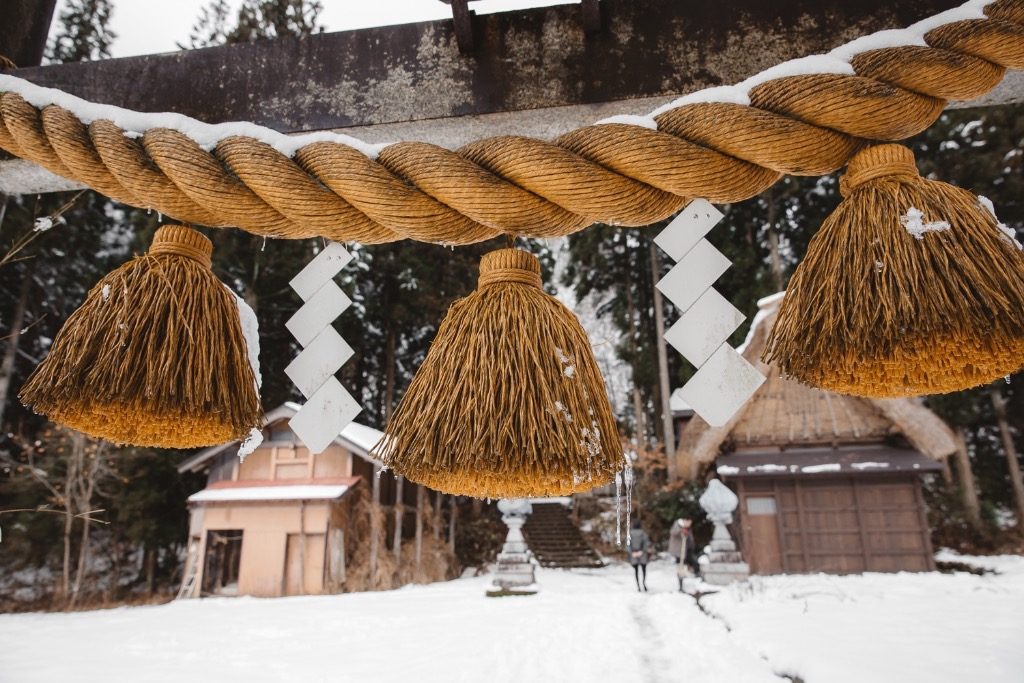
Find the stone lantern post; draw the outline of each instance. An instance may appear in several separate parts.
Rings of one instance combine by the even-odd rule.
[[[703,579],[708,583],[722,585],[746,579],[749,575],[749,565],[742,561],[742,556],[736,549],[736,544],[732,539],[726,525],[731,523],[739,501],[736,495],[718,479],[713,479],[698,501],[714,525],[714,533],[710,545],[709,562],[703,569]]]
[[[526,517],[532,512],[532,506],[528,499],[503,499],[496,504],[502,515],[502,520],[508,528],[508,533],[502,549],[497,558],[497,569],[493,584],[486,593],[490,596],[517,595],[529,595],[537,592],[532,555],[528,548],[521,530],[526,521]]]

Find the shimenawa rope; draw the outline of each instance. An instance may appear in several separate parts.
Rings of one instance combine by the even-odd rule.
[[[632,226],[644,226],[673,214],[691,198],[701,196],[715,202],[735,202],[758,194],[784,175],[821,175],[841,168],[866,141],[898,141],[922,131],[938,117],[948,101],[974,98],[994,88],[1008,68],[1024,68],[1024,0],[999,0],[985,7],[985,18],[953,21],[926,32],[923,45],[905,45],[862,51],[850,60],[854,74],[826,73],[788,76],[766,81],[749,90],[750,106],[719,102],[699,102],[675,107],[656,116],[657,130],[617,122],[580,128],[549,142],[510,135],[480,140],[453,151],[420,142],[400,142],[384,148],[374,160],[348,145],[320,141],[303,146],[290,158],[263,142],[243,136],[227,137],[210,152],[181,132],[156,127],[136,138],[103,119],[87,125],[66,110],[52,105],[39,110],[12,91],[0,96],[0,148],[89,186],[123,203],[157,210],[184,222],[212,226],[236,226],[257,234],[291,238],[314,236],[376,244],[405,238],[449,244],[474,243],[505,233],[536,236],[568,235],[595,222]]]

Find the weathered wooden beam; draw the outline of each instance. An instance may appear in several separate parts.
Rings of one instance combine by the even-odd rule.
[[[469,57],[459,54],[452,20],[447,20],[271,40],[182,52],[15,70],[15,75],[92,100],[144,111],[175,111],[207,121],[247,120],[285,132],[340,128],[677,95],[705,87],[735,82],[784,60],[823,51],[872,31],[903,26],[959,4],[960,0],[909,0],[895,4],[886,0],[731,0],[727,13],[717,4],[670,0],[603,0],[600,5],[607,30],[586,38],[580,4],[476,16],[476,51]]]
[[[731,0],[728,13],[713,3],[682,3],[677,0],[600,0],[601,31],[587,36],[584,11],[576,4],[474,17],[474,52],[467,57],[459,53],[452,20],[324,34],[157,55],[15,70],[15,75],[93,100],[144,111],[175,111],[207,121],[248,120],[285,132],[337,129],[374,143],[413,138],[452,148],[488,135],[515,134],[548,138],[613,114],[644,113],[682,94],[706,87],[737,82],[780,61],[824,51],[872,31],[903,26],[959,4],[959,0],[909,0],[895,4],[884,0]],[[29,184],[24,171],[0,160],[0,192],[39,191],[40,175],[34,171]],[[1024,83],[1017,73],[983,100],[986,105],[1024,101]]]
[[[5,56],[19,66],[33,66],[41,63],[52,18],[57,0],[0,0],[0,17],[4,18],[0,26],[0,56]]]

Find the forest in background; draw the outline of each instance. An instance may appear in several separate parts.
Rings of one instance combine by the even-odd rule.
[[[0,198],[0,415],[0,600],[61,607],[169,595],[177,585],[187,530],[186,496],[203,486],[203,478],[178,475],[175,465],[189,453],[112,446],[51,425],[19,404],[17,390],[46,353],[58,330],[96,280],[147,248],[160,216],[117,204],[93,192]],[[596,226],[564,240],[531,241],[530,248],[543,257],[547,287],[576,299],[588,330],[599,322],[615,332],[613,348],[601,350],[628,387],[627,396],[613,396],[622,431],[642,455],[638,495],[655,527],[685,510],[695,513],[693,490],[667,486],[662,448],[664,441],[653,285],[672,265],[651,243],[661,225],[639,230]],[[381,428],[403,394],[451,302],[474,289],[479,256],[498,245],[497,241],[455,249],[407,241],[379,246],[349,245],[356,258],[339,279],[354,303],[336,323],[356,352],[338,376],[364,406],[358,421]],[[1020,546],[1016,530],[1009,530],[1017,506],[1006,454],[1019,455],[1024,421],[1022,374],[987,387],[925,400],[963,436],[980,502],[976,515],[960,493],[966,474],[958,468],[928,484],[929,505],[937,543],[978,551]],[[817,228],[839,202],[838,174],[817,178],[789,177],[756,198],[722,208],[725,218],[708,237],[734,264],[715,287],[752,319],[759,298],[783,289]],[[947,111],[932,128],[911,141],[923,173],[991,198],[1002,221],[1021,234],[1024,229],[1024,120],[1017,107]],[[259,317],[264,408],[300,398],[282,371],[298,349],[283,324],[300,303],[287,283],[323,245],[320,240],[266,240],[238,230],[205,230],[214,242],[214,271],[251,305]],[[303,0],[245,0],[237,10],[218,0],[204,9],[184,49],[318,32],[320,3]],[[69,62],[107,58],[113,36],[107,26],[113,9],[110,0],[71,0],[54,24],[47,60]],[[456,542],[463,563],[476,563],[497,540],[488,507],[468,502]],[[679,387],[694,371],[677,353],[668,349],[669,388]],[[664,300],[662,313],[668,325],[680,315]],[[735,346],[746,336],[746,323],[730,339]]]

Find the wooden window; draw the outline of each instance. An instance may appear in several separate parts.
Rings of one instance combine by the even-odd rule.
[[[748,515],[773,515],[777,514],[777,509],[775,497],[746,497],[747,511]]]

